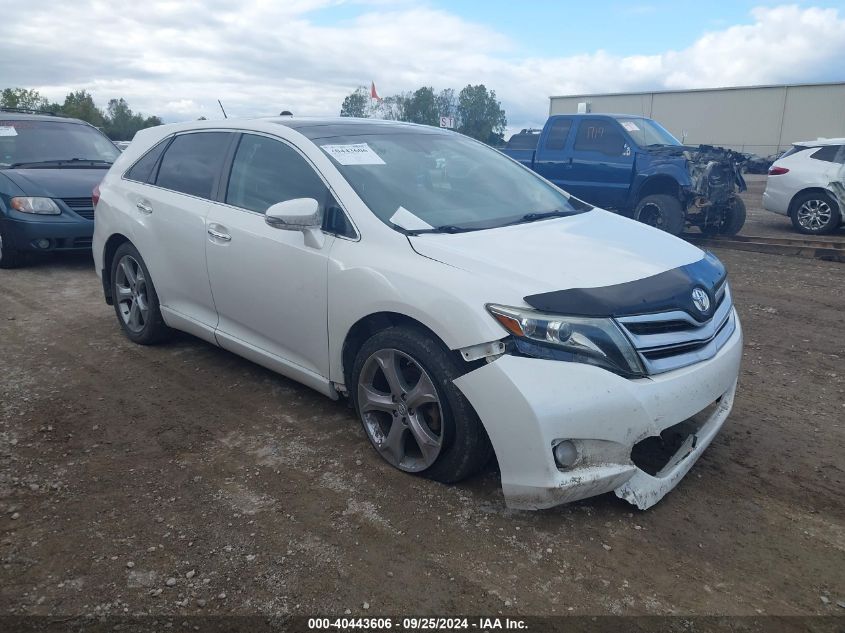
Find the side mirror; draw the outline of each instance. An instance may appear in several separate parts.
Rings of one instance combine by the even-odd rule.
[[[269,226],[283,230],[300,231],[321,227],[321,221],[319,203],[314,198],[300,198],[277,203],[269,207],[265,214],[265,221]]]

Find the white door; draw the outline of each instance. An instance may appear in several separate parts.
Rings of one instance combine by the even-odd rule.
[[[235,153],[223,203],[212,204],[207,219],[206,249],[209,278],[219,318],[216,336],[220,345],[303,380],[298,370],[317,377],[328,377],[327,296],[327,257],[335,236],[320,233],[318,243],[306,239],[303,232],[278,229],[266,225],[264,211],[274,203],[297,198],[315,198],[324,209],[330,199],[328,189],[311,165],[293,148],[278,140],[256,134],[243,134]],[[288,371],[256,356],[256,352],[269,354],[285,361]]]
[[[138,185],[134,189],[134,211],[147,230],[137,232],[138,247],[152,275],[166,318],[175,316],[180,318],[179,327],[202,336],[204,330],[209,337],[218,320],[206,269],[206,218],[211,204],[209,200],[215,196],[227,150],[235,134],[222,132],[196,132],[177,136],[164,151],[157,174],[151,174],[152,185]],[[190,328],[192,323],[198,324],[200,329]]]

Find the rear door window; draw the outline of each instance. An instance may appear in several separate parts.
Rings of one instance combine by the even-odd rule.
[[[170,144],[162,157],[155,184],[161,187],[186,194],[208,199],[212,199],[216,193],[217,184],[230,142],[233,134],[224,132],[196,132],[177,136]]]
[[[615,122],[607,119],[582,119],[575,140],[574,149],[580,151],[594,151],[609,155],[618,156],[623,154],[625,146],[625,139]]]

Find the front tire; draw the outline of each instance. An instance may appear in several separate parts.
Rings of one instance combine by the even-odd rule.
[[[654,194],[643,197],[635,207],[633,219],[665,231],[673,235],[678,235],[683,231],[685,223],[685,214],[681,202],[674,196],[666,194]]]
[[[733,236],[739,233],[743,226],[746,220],[747,214],[746,206],[743,200],[736,195],[732,199],[721,220],[714,224],[708,224],[701,227],[702,233],[709,236],[716,235],[722,235]]]
[[[24,254],[17,250],[10,248],[10,240],[8,240],[3,231],[2,226],[0,226],[0,268],[7,269],[17,268],[24,263]]]
[[[794,227],[799,233],[815,235],[830,233],[837,229],[842,220],[838,204],[828,194],[811,192],[802,195],[795,200],[790,217]]]
[[[126,336],[135,343],[143,345],[151,345],[167,339],[172,331],[165,324],[161,314],[159,302],[151,276],[138,250],[128,241],[118,247],[112,260],[111,277],[113,304],[118,321]]]
[[[479,471],[491,457],[492,447],[481,422],[470,404],[452,381],[462,374],[457,359],[433,336],[419,328],[397,325],[376,333],[362,345],[353,363],[350,391],[356,412],[373,447],[391,465],[406,472],[418,474],[443,483],[457,482]]]

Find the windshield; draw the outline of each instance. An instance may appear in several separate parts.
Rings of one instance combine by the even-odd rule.
[[[120,153],[107,137],[94,128],[87,125],[62,121],[22,120],[0,120],[0,166],[69,160],[74,159],[112,163]]]
[[[640,147],[646,147],[656,145],[666,145],[677,146],[682,145],[680,141],[658,123],[650,119],[645,119],[638,118],[634,119],[619,119],[619,122],[623,127]]]
[[[448,226],[454,229],[484,229],[519,221],[526,215],[558,212],[562,215],[581,212],[590,208],[579,201],[573,200],[497,151],[460,135],[410,132],[387,134],[371,134],[314,139],[323,151],[332,158],[341,173],[360,197],[383,222],[407,230],[425,230],[429,228]],[[541,218],[529,217],[526,222]]]

